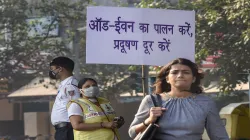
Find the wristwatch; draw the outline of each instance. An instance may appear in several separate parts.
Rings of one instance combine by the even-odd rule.
[[[145,126],[149,126],[145,123],[145,121],[144,119],[143,123]]]

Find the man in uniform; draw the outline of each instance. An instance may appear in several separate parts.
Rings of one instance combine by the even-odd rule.
[[[70,59],[66,57],[58,57],[54,59],[53,59],[51,63],[50,64],[50,68],[49,75],[51,79],[59,79],[61,82],[59,87],[58,88],[58,92],[52,109],[51,116],[51,121],[56,130],[55,135],[55,140],[73,140],[74,138],[73,133],[73,129],[70,123],[66,106],[68,102],[72,99],[76,99],[80,97],[80,92],[78,88],[77,89],[78,82],[73,76],[74,62]]]

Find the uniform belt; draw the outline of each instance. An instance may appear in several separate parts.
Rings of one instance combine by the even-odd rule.
[[[55,125],[54,124],[55,129],[63,128],[64,127],[68,127],[72,128],[72,127],[71,123],[67,122],[63,122],[59,123]]]

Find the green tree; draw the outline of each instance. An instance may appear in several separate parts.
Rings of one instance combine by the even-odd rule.
[[[176,3],[172,3],[161,0],[162,1],[147,0],[143,0],[136,6],[143,8],[157,8],[168,9],[191,10],[196,10],[196,62],[200,64],[208,55],[212,55],[216,54],[221,56],[214,61],[218,64],[218,69],[213,70],[208,74],[215,75],[219,75],[217,79],[220,83],[220,89],[225,92],[228,92],[234,89],[238,83],[243,82],[247,82],[247,75],[241,75],[238,73],[245,73],[249,71],[250,63],[250,39],[250,1],[242,0],[195,0],[197,1],[180,0]],[[217,54],[220,50],[222,54]]]
[[[229,92],[235,88],[237,84],[243,82],[247,82],[247,75],[240,75],[240,73],[245,73],[249,71],[250,61],[249,62],[250,44],[250,1],[238,0],[227,0],[217,1],[213,0],[207,1],[201,0],[194,4],[199,10],[197,22],[198,34],[198,38],[197,45],[198,49],[207,53],[208,54],[212,54],[219,51],[223,51],[222,52],[219,58],[215,60],[219,67],[217,71],[213,73],[221,76],[219,78],[221,90]]]
[[[86,31],[80,31],[77,29],[86,26],[86,8],[90,3],[95,4],[90,1],[86,1],[76,0],[78,1],[63,0],[59,1],[55,0],[42,0],[38,1],[26,0],[0,0],[0,6],[1,10],[0,15],[0,28],[1,32],[0,39],[0,72],[2,77],[6,77],[14,79],[16,88],[26,83],[22,80],[20,85],[16,84],[21,79],[25,79],[27,83],[32,78],[38,76],[47,76],[48,66],[49,61],[53,58],[60,55],[65,55],[74,58],[77,52],[79,55],[79,60],[81,72],[81,76],[85,77],[89,76],[97,79],[103,90],[107,95],[110,93],[120,93],[126,90],[130,90],[128,83],[132,79],[128,79],[129,75],[128,71],[128,66],[124,65],[91,65],[85,63],[86,51],[85,43],[86,35]],[[59,36],[50,36],[52,30],[59,27],[60,32]],[[47,24],[43,24],[39,19],[46,17],[51,17]],[[38,24],[45,32],[41,35],[41,30],[37,29]],[[75,50],[75,45],[80,45],[79,50]],[[33,33],[33,37],[29,34],[32,29]],[[121,6],[127,4],[117,3]],[[72,44],[70,48],[70,43]]]
[[[55,28],[68,25],[70,24],[70,21],[77,23],[84,21],[85,17],[84,11],[85,11],[87,3],[86,1],[73,2],[67,1],[59,1],[43,0],[39,1],[25,0],[1,0],[0,3],[0,32],[1,30],[0,39],[0,71],[1,77],[6,77],[14,80],[16,84],[20,78],[25,80],[27,77],[32,77],[40,75],[47,75],[48,64],[51,59],[56,56],[61,55],[69,54],[70,50],[66,45],[73,37],[75,32],[74,28],[63,28],[66,30],[60,30],[60,32],[64,32],[64,38],[57,36],[51,36],[50,34]],[[40,19],[40,18],[49,19],[45,25]],[[40,24],[40,30],[36,27]],[[32,30],[33,35],[30,35]],[[23,80],[22,83],[26,83]],[[41,33],[41,29],[43,30]]]

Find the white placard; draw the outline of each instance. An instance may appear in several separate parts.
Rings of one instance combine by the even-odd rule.
[[[195,12],[193,11],[172,10],[156,9],[135,8],[113,7],[87,7],[87,20],[86,59],[86,63],[113,64],[151,65],[161,66],[166,64],[172,60],[180,57],[182,58],[186,58],[194,62],[195,44]]]

